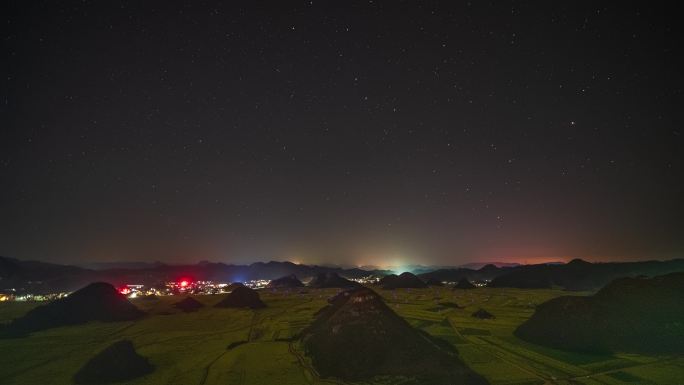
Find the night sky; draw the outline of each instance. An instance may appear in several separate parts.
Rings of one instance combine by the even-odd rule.
[[[334,2],[261,2],[77,1],[17,1],[5,3],[0,144],[0,255],[65,263],[126,260],[180,262],[206,260],[240,263],[276,259],[312,263],[395,265],[409,263],[453,265],[475,261],[515,261],[664,259],[684,256],[684,174],[682,29],[677,10],[642,5],[563,2]]]

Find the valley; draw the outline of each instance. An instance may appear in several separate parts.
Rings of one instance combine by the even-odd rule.
[[[179,300],[178,296],[162,296],[155,299],[136,298],[130,301],[149,314],[140,320],[108,323],[94,322],[79,326],[61,327],[34,333],[26,338],[0,339],[0,349],[8,353],[0,363],[0,376],[5,384],[48,383],[70,383],[72,376],[90,357],[121,338],[131,339],[140,354],[149,358],[155,372],[126,384],[345,384],[340,380],[320,378],[295,337],[311,323],[315,315],[339,289],[269,289],[258,291],[267,307],[259,310],[214,308],[226,295],[205,295],[193,297],[207,306],[186,314],[172,305]],[[621,353],[597,355],[563,351],[528,343],[514,336],[513,331],[533,314],[535,306],[550,299],[570,294],[566,291],[550,289],[483,288],[463,290],[446,287],[432,287],[419,289],[374,290],[382,296],[389,307],[412,325],[453,345],[464,363],[494,385],[549,384],[676,384],[684,373],[684,356],[653,356]],[[5,322],[22,315],[38,304],[15,302],[0,305],[0,321]],[[358,382],[353,384],[401,384],[401,378],[376,378],[371,382]],[[482,320],[471,315],[481,307],[496,317]],[[572,295],[585,296],[588,292],[573,292]]]

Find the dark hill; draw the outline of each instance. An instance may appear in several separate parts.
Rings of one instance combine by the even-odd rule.
[[[131,341],[127,340],[121,340],[111,345],[90,359],[74,376],[74,382],[77,384],[104,384],[131,380],[145,375],[152,372],[153,368],[148,359],[138,354],[135,350]]]
[[[481,308],[479,309],[473,313],[472,312],[472,317],[480,319],[491,319],[495,318],[495,316],[487,311]]]
[[[221,301],[215,305],[215,307],[234,308],[244,308],[259,309],[267,306],[261,301],[259,294],[256,291],[244,286],[238,286]]]
[[[270,281],[267,287],[270,288],[295,288],[304,287],[304,284],[294,275],[289,275]]]
[[[476,288],[472,283],[465,278],[462,278],[454,287],[454,289],[472,289]]]
[[[519,267],[510,266],[498,267],[492,264],[488,264],[477,270],[461,267],[462,268],[441,269],[426,273],[419,274],[420,278],[426,281],[431,279],[435,279],[440,281],[455,282],[465,279],[472,281],[476,281],[491,280],[499,276],[504,275],[518,268]]]
[[[330,305],[322,309],[315,320],[302,334],[302,340],[306,353],[311,357],[313,365],[321,376],[338,378],[348,381],[359,381],[368,380],[376,376],[398,376],[409,380],[403,384],[486,384],[485,380],[465,366],[452,351],[441,349],[438,341],[414,328],[403,319],[394,313],[375,292],[364,287],[343,292],[329,300]]]
[[[444,283],[441,281],[437,279],[433,278],[429,278],[426,282],[426,285],[429,286],[435,286],[440,287],[444,286]]]
[[[492,280],[489,286],[494,287],[539,288],[549,288],[553,286],[559,286],[569,290],[597,290],[615,279],[623,277],[635,277],[641,275],[654,276],[684,271],[684,259],[678,259],[667,261],[656,261],[617,263],[589,263],[578,258],[566,264],[544,264],[520,266],[512,269],[509,273],[499,276]]]
[[[351,281],[344,278],[340,276],[336,273],[329,272],[327,273],[320,273],[314,277],[311,282],[309,282],[308,286],[314,288],[349,288],[361,286],[357,282]]]
[[[490,273],[495,273],[499,271],[499,269],[496,265],[492,264],[487,264],[478,269],[479,272],[485,274]]]
[[[557,269],[557,265],[529,265],[519,267],[507,274],[495,278],[488,286],[493,287],[511,287],[529,289],[551,288],[552,284],[551,272]]]
[[[320,273],[333,272],[352,278],[360,278],[372,274],[383,275],[386,271],[368,271],[355,268],[330,267],[271,261],[266,263],[259,262],[248,265],[233,265],[203,261],[197,264],[179,265],[156,263],[106,263],[96,265],[97,269],[93,270],[80,267],[14,259],[0,256],[0,290],[11,290],[15,293],[37,294],[73,291],[91,282],[103,281],[118,285],[133,282],[150,286],[182,277],[192,277],[197,281],[209,280],[222,282],[245,281],[256,279],[274,279],[293,274],[299,277],[311,277]]]
[[[384,289],[411,288],[423,288],[427,287],[427,284],[415,275],[409,272],[405,272],[397,276],[393,274],[384,277],[377,283]]]
[[[567,350],[601,352],[613,352],[617,351],[659,353],[684,353],[684,273],[674,273],[652,278],[623,278],[615,280],[591,297],[566,296],[556,298],[539,305],[531,318],[517,328],[515,333],[518,337],[534,343]]]
[[[32,309],[22,317],[16,319],[7,327],[6,332],[12,335],[20,335],[50,328],[62,326],[81,324],[91,321],[97,321],[110,322],[136,320],[145,314],[132,304],[110,284],[100,282],[91,284],[66,297]]]
[[[282,262],[255,263],[250,265],[234,265],[206,262],[189,265],[169,265],[158,263],[111,264],[105,269],[92,270],[77,267],[0,257],[0,290],[14,289],[18,293],[40,294],[74,290],[88,283],[97,281],[110,282],[116,285],[131,282],[152,285],[182,276],[190,276],[197,280],[208,280],[226,282],[238,280],[243,281],[254,279],[273,279],[293,274],[299,277],[314,277],[321,273],[337,273],[349,278],[359,278],[370,275],[385,275],[386,271],[369,271],[358,269],[345,269],[338,267],[315,266]],[[469,268],[441,269],[418,275],[425,281],[432,278],[442,281],[456,282],[463,278],[473,281],[494,280],[493,285],[500,287],[547,287],[554,285],[571,290],[596,290],[616,278],[641,275],[656,276],[684,270],[684,258],[661,262],[657,261],[641,262],[592,264],[585,262],[580,266],[574,263],[555,265],[506,266],[489,264],[479,269]],[[527,275],[529,269],[536,270]]]
[[[97,281],[99,280],[94,272],[74,266],[53,264],[35,261],[26,261],[0,256],[0,290],[5,290],[10,289],[32,294],[51,293],[62,291],[72,291],[85,285],[89,282]]]
[[[230,283],[226,288],[227,289],[225,290],[230,292],[234,290],[239,287],[244,287],[244,284],[239,282],[232,282],[234,283]]]
[[[175,303],[173,306],[185,312],[193,312],[198,310],[205,305],[194,298],[190,297],[187,297],[182,300]]]
[[[515,267],[520,265],[519,263],[505,262],[472,262],[474,263],[469,263],[458,266],[461,268],[465,268],[477,270],[481,269],[482,267],[489,266],[493,266],[498,268],[505,267]]]

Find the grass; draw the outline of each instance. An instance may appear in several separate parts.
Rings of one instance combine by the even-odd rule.
[[[295,339],[336,289],[310,290],[305,294],[264,291],[260,294],[269,307],[259,311],[212,308],[223,296],[201,296],[195,297],[207,306],[194,313],[182,313],[171,306],[179,297],[161,297],[156,300],[134,299],[135,304],[150,314],[138,322],[95,323],[74,327],[63,327],[36,333],[26,338],[0,340],[0,383],[5,384],[70,384],[73,374],[94,354],[119,339],[131,338],[139,353],[149,358],[156,369],[152,374],[128,383],[132,385],[163,384],[344,384],[338,380],[320,380]],[[684,357],[657,357],[632,354],[604,355],[580,354],[556,350],[528,343],[513,336],[512,331],[533,313],[535,305],[566,293],[558,290],[482,289],[452,291],[448,288],[379,291],[391,308],[413,325],[454,345],[463,361],[496,385],[567,384],[677,384],[684,378]],[[0,323],[7,322],[37,305],[30,303],[1,303],[0,308]],[[481,307],[497,317],[490,320],[479,320],[470,315]],[[397,379],[377,379],[376,384],[398,384]],[[440,302],[455,302],[463,309],[441,306]]]

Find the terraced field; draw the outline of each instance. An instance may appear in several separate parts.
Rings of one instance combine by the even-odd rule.
[[[297,343],[289,340],[311,321],[315,313],[336,289],[305,291],[262,291],[261,295],[268,308],[259,311],[212,308],[223,296],[199,296],[195,298],[209,306],[194,313],[182,313],[171,306],[179,297],[164,297],[154,300],[136,299],[134,303],[152,315],[136,322],[94,323],[83,326],[59,328],[34,334],[28,338],[0,340],[0,384],[70,384],[72,376],[85,361],[111,343],[122,338],[131,338],[140,354],[149,357],[156,369],[153,373],[129,384],[343,384],[339,381],[319,379]],[[433,289],[378,290],[394,310],[414,325],[455,345],[465,362],[494,384],[542,384],[546,383],[613,384],[682,384],[684,376],[684,357],[651,357],[623,354],[611,356],[597,356],[569,353],[525,343],[511,335],[514,328],[531,315],[536,304],[565,293],[555,290],[478,289],[470,290]],[[0,321],[6,321],[23,313],[35,305],[24,303],[2,303],[0,307]],[[490,320],[480,320],[470,316],[481,307],[497,317]],[[448,302],[456,303],[464,308],[449,306]]]
[[[629,354],[607,355],[596,355],[565,352],[527,343],[513,336],[513,330],[533,313],[535,305],[555,297],[569,293],[556,290],[533,290],[488,288],[469,290],[452,290],[448,288],[408,290],[390,292],[379,291],[396,311],[414,325],[455,345],[464,361],[475,370],[485,376],[491,383],[504,385],[543,384],[684,384],[684,357],[652,357]],[[470,315],[481,307],[491,313],[497,318],[485,320],[475,318]],[[455,303],[464,308],[440,305],[446,302]]]

